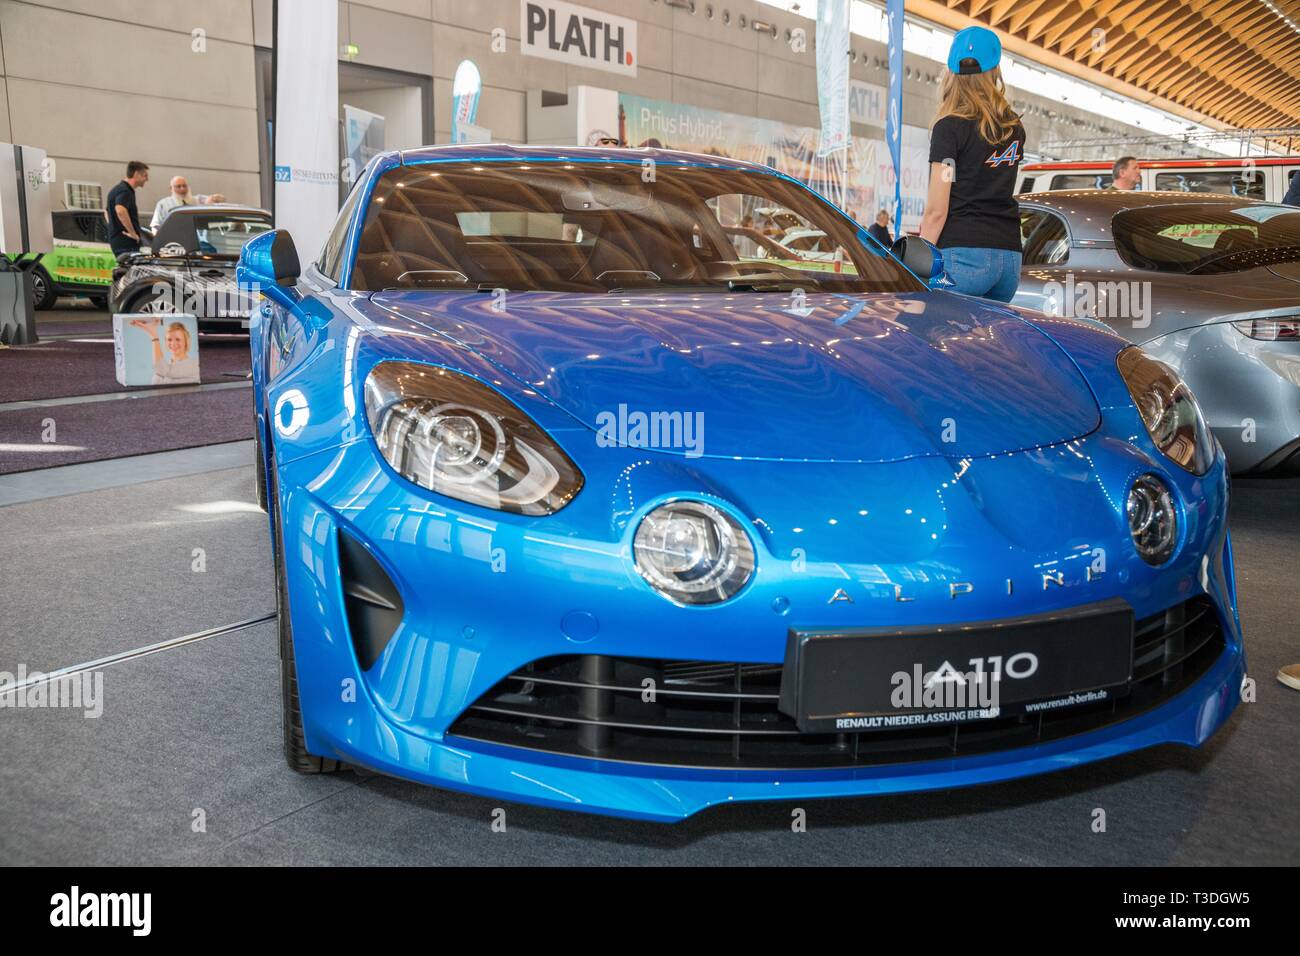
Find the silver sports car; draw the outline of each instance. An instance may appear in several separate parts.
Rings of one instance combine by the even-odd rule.
[[[1025,258],[1015,304],[1053,314],[1096,319],[1174,368],[1193,391],[1236,474],[1300,473],[1300,208],[1204,193],[1119,191],[1093,189],[1019,195]]]

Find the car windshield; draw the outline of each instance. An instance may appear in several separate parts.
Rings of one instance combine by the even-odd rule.
[[[1211,274],[1238,271],[1286,261],[1300,260],[1300,208],[1274,204],[1221,202],[1172,204],[1129,209],[1113,216],[1112,233],[1118,253],[1125,262],[1136,268],[1180,274]]]
[[[238,256],[244,245],[253,238],[272,229],[272,223],[262,216],[232,214],[194,215],[194,223],[199,253]]]
[[[360,238],[350,285],[355,289],[494,289],[601,293],[634,289],[712,292],[912,292],[925,287],[862,232],[857,225],[809,191],[774,174],[664,163],[521,162],[445,162],[398,167],[381,176],[373,190]]]

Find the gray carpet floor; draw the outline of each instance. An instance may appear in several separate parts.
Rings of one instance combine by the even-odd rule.
[[[1300,590],[1295,585],[1300,526],[1300,481],[1236,483],[1233,518],[1242,609],[1258,702],[1240,709],[1228,726],[1200,752],[1168,747],[1039,778],[945,793],[808,803],[807,833],[792,833],[786,804],[718,807],[672,827],[508,805],[506,833],[492,831],[494,802],[374,776],[299,777],[282,764],[274,625],[262,625],[106,669],[105,711],[97,720],[66,711],[0,710],[0,861],[13,864],[535,864],[1176,865],[1300,864],[1300,696],[1274,681],[1277,666],[1300,659]],[[0,564],[7,576],[0,625],[0,669],[65,665],[265,613],[273,608],[265,517],[228,505],[194,511],[195,504],[253,501],[251,467],[1,507]],[[1106,809],[1107,832],[1091,832],[1092,811]],[[206,572],[190,570],[195,547],[204,548]]]

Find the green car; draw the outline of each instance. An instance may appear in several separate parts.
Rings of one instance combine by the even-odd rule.
[[[116,261],[107,240],[107,224],[103,212],[82,210],[61,210],[52,213],[54,244],[53,251],[40,255],[33,254],[11,257],[31,273],[34,295],[34,309],[41,310],[52,308],[60,295],[88,296],[100,307],[106,307]]]

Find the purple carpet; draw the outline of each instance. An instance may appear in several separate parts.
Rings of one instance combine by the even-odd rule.
[[[0,411],[0,474],[248,439],[253,437],[253,401],[251,388],[240,388],[161,395],[155,397]],[[53,419],[56,441],[50,444],[43,441],[48,419]]]
[[[137,390],[124,388],[116,382],[113,346],[110,333],[93,336],[105,341],[84,341],[76,339],[46,340],[33,345],[0,349],[0,403]],[[199,356],[202,383],[237,381],[248,374],[250,363],[248,339],[237,336],[201,336]]]
[[[87,318],[86,319],[70,320],[64,319],[47,323],[37,322],[38,341],[42,342],[48,339],[64,337],[71,335],[84,336],[95,336],[112,337],[112,323],[104,318],[97,319]]]

